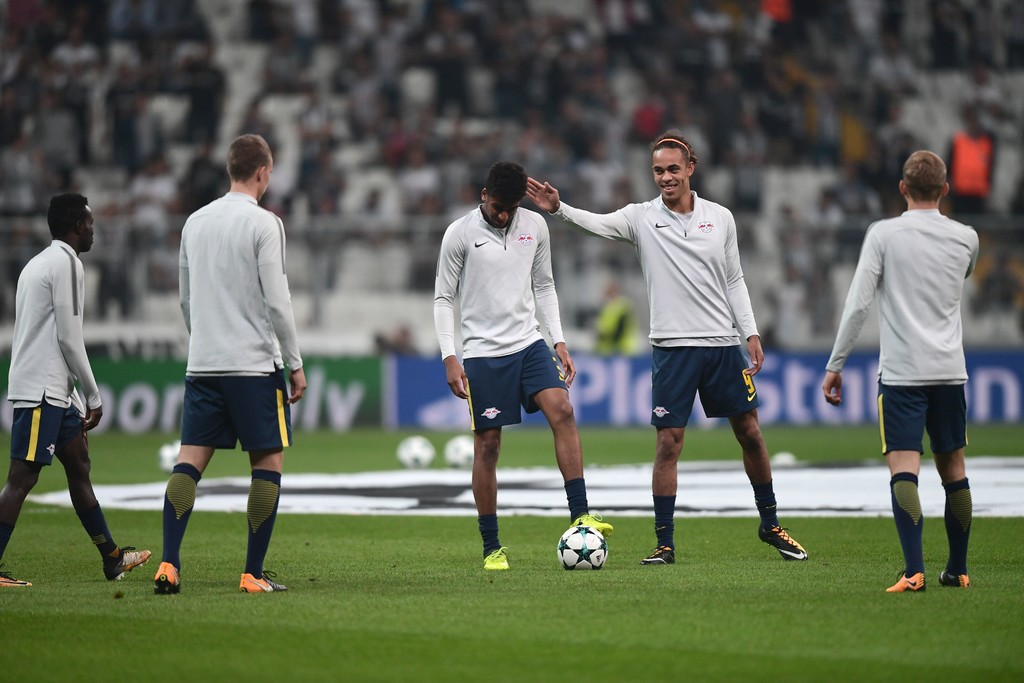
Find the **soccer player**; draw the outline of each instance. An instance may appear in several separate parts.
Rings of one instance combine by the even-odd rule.
[[[27,496],[37,482],[41,470],[56,457],[64,467],[73,507],[102,558],[104,575],[109,580],[120,580],[126,573],[148,561],[152,552],[128,546],[119,547],[112,537],[92,487],[87,433],[102,420],[101,397],[87,356],[83,333],[84,269],[78,255],[91,249],[94,239],[94,219],[86,197],[79,194],[60,194],[51,198],[46,216],[53,242],[24,266],[17,283],[15,327],[9,377],[8,399],[14,404],[9,475],[0,494],[0,560],[4,554]],[[33,584],[0,571],[0,587],[28,587]],[[75,386],[78,381],[85,396],[84,405]]]
[[[492,166],[481,194],[481,204],[448,226],[441,244],[435,284],[434,318],[447,381],[453,394],[468,401],[474,435],[473,490],[482,540],[485,570],[508,570],[507,548],[500,544],[498,530],[496,465],[500,454],[502,426],[521,423],[521,405],[529,414],[541,410],[553,431],[556,461],[562,473],[572,524],[592,526],[608,536],[614,527],[589,512],[583,469],[582,450],[568,390],[575,376],[575,366],[564,341],[552,273],[549,232],[542,216],[518,207],[526,192],[526,174],[519,164],[500,161]],[[456,356],[454,304],[459,298],[464,367]],[[552,353],[538,329],[538,312],[555,347]]]
[[[968,378],[962,342],[961,303],[964,280],[972,273],[979,251],[979,238],[972,228],[941,215],[938,203],[949,191],[944,161],[932,151],[919,150],[908,156],[898,188],[906,200],[907,210],[900,216],[875,222],[868,228],[822,385],[826,402],[838,406],[842,400],[842,370],[876,295],[879,299],[880,345],[878,404],[882,449],[889,466],[892,509],[905,560],[904,572],[887,592],[925,591],[922,533],[923,523],[918,487],[924,432],[929,434],[935,464],[946,492],[945,525],[949,548],[948,563],[938,579],[942,586],[970,587],[966,557],[974,507],[965,468],[966,422],[965,384]]]
[[[675,560],[674,517],[678,479],[677,469],[685,432],[697,390],[707,417],[727,417],[742,450],[744,467],[752,486],[760,518],[759,537],[787,560],[806,560],[807,552],[781,527],[777,515],[770,460],[758,421],[758,400],[753,378],[761,369],[764,355],[740,264],[734,217],[726,207],[699,197],[689,186],[699,158],[679,130],[667,130],[651,143],[653,179],[661,195],[647,202],[630,204],[612,213],[600,215],[574,208],[561,201],[556,187],[529,178],[527,194],[536,206],[558,216],[583,233],[632,244],[636,249],[647,286],[651,320],[653,411],[651,422],[657,431],[652,487],[657,546],[641,565],[673,564]],[[752,367],[748,367],[738,344],[744,339]]]
[[[179,456],[167,484],[163,515],[164,546],[161,564],[155,578],[155,593],[166,594],[180,592],[180,548],[202,474],[217,448],[235,449],[237,442],[248,452],[252,475],[247,508],[248,548],[239,591],[257,593],[288,590],[263,568],[277,513],[285,447],[291,446],[290,405],[301,398],[307,385],[299,350],[285,267],[285,234],[281,219],[257,205],[268,187],[273,167],[272,151],[261,136],[248,134],[234,139],[228,151],[227,170],[231,181],[229,193],[191,214],[183,227],[179,261],[180,304],[190,336]],[[290,392],[286,385],[283,367],[289,368]]]

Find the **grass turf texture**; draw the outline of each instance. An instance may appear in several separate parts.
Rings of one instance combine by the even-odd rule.
[[[677,523],[677,565],[641,568],[636,562],[654,545],[650,519],[617,518],[608,564],[601,572],[565,572],[557,563],[554,547],[567,519],[503,517],[502,540],[510,547],[512,572],[483,572],[474,518],[368,517],[281,515],[267,561],[291,591],[282,595],[247,596],[235,593],[244,555],[244,515],[195,511],[184,546],[183,593],[178,596],[152,596],[156,558],[118,583],[108,583],[73,511],[27,504],[5,558],[11,572],[35,583],[33,588],[0,591],[0,679],[13,681],[102,680],[115,670],[132,671],[150,681],[235,680],[453,681],[492,678],[527,681],[586,679],[627,682],[650,677],[693,680],[908,680],[1015,681],[1024,678],[1019,652],[1024,645],[1024,591],[1021,587],[1023,519],[978,519],[972,534],[971,572],[976,584],[968,591],[940,587],[936,578],[944,563],[945,541],[941,519],[927,519],[924,532],[929,588],[925,594],[885,595],[902,563],[898,542],[890,519],[786,518],[812,559],[789,564],[756,538],[755,512],[747,519],[681,518]],[[335,472],[395,468],[394,447],[405,434],[365,430],[342,435],[301,433],[285,464],[287,471]],[[835,462],[876,457],[878,438],[875,429],[768,429],[769,450],[788,450],[805,460]],[[156,448],[172,436],[103,434],[92,439],[96,483],[163,480],[156,466]],[[584,430],[587,463],[650,462],[654,430]],[[160,551],[160,514],[110,510],[107,514],[115,539]],[[553,465],[549,431],[507,430],[503,465]],[[687,459],[738,459],[738,449],[727,430],[694,431],[687,433]],[[1019,453],[1020,427],[974,427],[970,452],[991,455]],[[216,458],[207,476],[243,473],[245,456],[224,453]],[[44,471],[38,491],[60,489],[64,481],[59,467]],[[448,435],[429,435],[439,450]]]

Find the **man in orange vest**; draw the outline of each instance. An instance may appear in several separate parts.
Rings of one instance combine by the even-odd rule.
[[[958,215],[968,215],[984,213],[986,209],[986,202],[991,192],[995,150],[995,141],[993,136],[981,126],[976,110],[967,105],[964,109],[964,128],[953,135],[950,154],[949,173],[953,210]]]

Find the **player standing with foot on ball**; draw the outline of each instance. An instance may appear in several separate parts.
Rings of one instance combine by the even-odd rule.
[[[699,197],[689,186],[698,161],[694,150],[678,130],[670,130],[658,136],[651,145],[653,178],[661,194],[651,201],[630,204],[613,213],[601,215],[577,209],[561,202],[556,187],[529,178],[527,194],[537,207],[554,214],[585,234],[631,243],[636,248],[648,290],[651,320],[653,411],[652,424],[657,431],[652,487],[657,546],[641,565],[673,564],[675,560],[674,517],[678,479],[678,467],[685,431],[698,390],[707,417],[727,417],[742,450],[745,470],[752,486],[760,518],[759,539],[774,547],[785,560],[805,560],[808,554],[779,524],[769,456],[758,422],[758,400],[753,378],[761,369],[764,356],[740,264],[734,217],[727,208]],[[740,350],[740,340],[745,341],[751,364],[750,368]]]
[[[974,229],[940,214],[939,203],[949,190],[944,161],[931,151],[915,151],[904,163],[899,189],[907,203],[907,211],[897,217],[876,222],[868,228],[822,385],[825,400],[834,406],[842,402],[842,369],[859,335],[873,300],[879,298],[880,342],[878,409],[883,452],[889,465],[892,509],[905,561],[904,571],[887,592],[914,592],[926,590],[922,544],[923,519],[918,489],[924,431],[928,431],[935,462],[946,495],[945,522],[949,551],[947,564],[939,579],[941,585],[968,588],[967,551],[974,507],[965,468],[966,424],[965,384],[968,378],[962,340],[961,302],[964,283],[975,267],[980,241]]]
[[[239,590],[248,593],[286,591],[263,566],[276,518],[283,465],[283,449],[291,445],[290,405],[301,398],[306,388],[285,267],[285,230],[279,217],[257,205],[269,185],[274,163],[270,148],[260,135],[241,135],[231,143],[226,164],[231,183],[228,193],[189,216],[182,231],[179,262],[180,304],[190,336],[184,398],[180,453],[167,485],[163,513],[164,548],[161,564],[155,578],[155,593],[164,594],[180,592],[180,548],[195,500],[198,483],[216,449],[234,449],[239,441],[248,454],[252,471],[247,510],[247,554]],[[285,382],[284,367],[289,368],[290,392]]]
[[[518,207],[526,192],[526,175],[521,165],[500,161],[490,168],[479,206],[448,226],[441,244],[435,284],[434,316],[447,382],[453,394],[468,401],[474,438],[472,482],[484,552],[484,570],[508,570],[507,549],[499,542],[497,512],[497,468],[503,426],[521,423],[521,406],[529,413],[541,410],[553,431],[556,460],[562,475],[573,525],[592,526],[605,535],[613,533],[612,525],[589,513],[583,470],[582,450],[568,391],[575,375],[575,366],[564,341],[552,273],[549,232],[542,216]],[[455,355],[455,298],[459,298],[464,366]],[[552,353],[539,331],[538,313],[555,347]]]
[[[103,413],[100,393],[87,356],[83,333],[84,271],[79,255],[90,250],[94,240],[94,219],[86,197],[79,194],[60,194],[51,198],[46,217],[53,240],[47,248],[30,260],[21,273],[17,284],[15,325],[7,397],[14,405],[11,441],[11,461],[8,478],[0,494],[0,561],[5,553],[26,498],[38,480],[41,470],[56,457],[64,467],[73,507],[103,559],[104,576],[113,581],[150,559],[150,551],[115,544],[91,484],[88,432],[99,423]],[[33,584],[0,571],[0,587],[28,587]],[[78,381],[85,396],[84,405],[75,387]]]

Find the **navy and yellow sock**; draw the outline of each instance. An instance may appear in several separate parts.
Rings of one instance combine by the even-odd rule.
[[[676,496],[664,496],[654,495],[653,500],[655,523],[655,529],[658,547],[665,546],[674,549],[675,545],[674,540],[674,515]]]
[[[267,470],[254,469],[248,497],[247,518],[249,530],[245,572],[257,578],[263,578],[263,564],[269,545],[277,513],[280,494],[281,473]]]
[[[77,513],[82,524],[105,561],[114,561],[120,559],[120,551],[117,545],[112,539],[101,508],[98,503],[96,506],[87,511]]]
[[[580,516],[589,512],[589,507],[587,497],[586,487],[584,478],[580,477],[565,482],[564,486],[570,513],[570,520],[575,520]]]
[[[918,476],[908,472],[899,472],[892,476],[890,484],[893,513],[905,560],[905,575],[909,577],[924,570],[922,543],[923,518],[918,489]]]
[[[777,515],[777,503],[773,488],[773,483],[771,480],[763,484],[752,484],[756,505],[761,521],[761,527],[767,530],[779,525],[779,521]]]
[[[478,526],[483,543],[483,553],[485,557],[501,547],[498,534],[498,520],[496,514],[478,515]]]
[[[180,569],[180,548],[195,501],[197,486],[201,478],[200,472],[192,465],[185,463],[175,465],[169,478],[166,490],[163,511],[163,548],[162,561],[167,562]]]
[[[971,491],[968,479],[964,479],[943,485],[946,497],[945,508],[945,525],[949,547],[949,556],[946,568],[947,573],[955,576],[967,573],[967,553],[973,513],[973,505]]]

